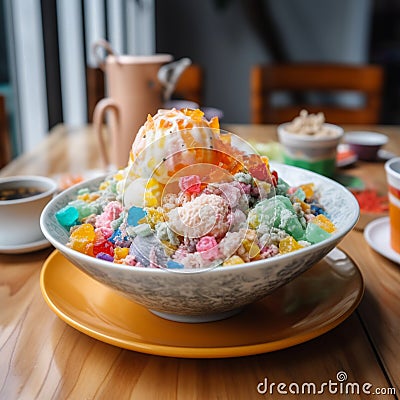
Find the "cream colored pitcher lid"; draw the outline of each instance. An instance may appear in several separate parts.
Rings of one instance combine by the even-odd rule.
[[[110,43],[104,39],[99,39],[93,44],[92,48],[94,57],[98,66],[104,71],[106,63],[134,64],[160,64],[169,62],[173,60],[173,56],[169,54],[140,55],[118,55],[112,47]],[[105,50],[106,57],[102,56]],[[99,51],[103,49],[103,52]]]

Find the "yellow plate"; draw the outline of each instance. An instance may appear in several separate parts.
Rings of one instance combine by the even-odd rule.
[[[362,297],[364,288],[362,276],[356,265],[340,250],[334,249],[336,261],[325,259],[295,280],[260,301],[246,307],[241,313],[225,320],[207,323],[192,324],[169,321],[156,316],[141,306],[123,297],[116,292],[91,278],[72,264],[57,251],[53,252],[43,264],[40,283],[43,296],[51,309],[65,322],[80,331],[101,341],[123,348],[145,353],[165,356],[199,358],[233,357],[257,354],[283,349],[312,339],[334,328],[348,317],[358,305]]]

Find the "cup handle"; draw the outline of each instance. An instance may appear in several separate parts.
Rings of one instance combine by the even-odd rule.
[[[104,57],[100,55],[100,50],[104,50],[106,54],[106,55],[110,55],[117,56],[116,52],[114,50],[109,42],[104,39],[99,39],[92,45],[92,49],[93,55],[99,68],[105,72],[106,68],[105,67],[105,59]]]
[[[93,115],[93,125],[95,133],[99,139],[100,149],[101,156],[105,167],[109,167],[110,163],[106,145],[103,134],[103,123],[106,112],[109,110],[115,113],[117,124],[116,131],[118,131],[119,119],[119,109],[117,104],[114,100],[110,99],[102,99],[96,104]],[[116,132],[112,132],[112,137],[115,137]]]

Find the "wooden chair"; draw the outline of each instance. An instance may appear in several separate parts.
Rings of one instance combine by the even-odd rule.
[[[336,124],[375,124],[379,122],[381,102],[381,95],[383,84],[383,69],[375,65],[360,66],[335,64],[303,64],[270,65],[255,65],[251,71],[251,121],[256,124],[288,122],[298,115],[301,109],[305,109],[311,113],[320,112],[324,113],[327,121]],[[348,93],[349,91],[361,94],[361,100],[357,107],[340,104],[338,94]],[[283,106],[275,106],[271,100],[273,95],[279,92],[290,94],[295,104],[291,103]],[[311,98],[315,94],[321,103],[316,104],[306,100]],[[337,100],[332,102],[332,97]]]
[[[180,77],[173,94],[173,99],[181,99],[195,102],[201,106],[203,99],[203,69],[198,65],[193,64],[186,68]],[[105,95],[104,78],[104,73],[100,68],[96,68],[86,67],[87,93],[88,122],[93,122],[93,112],[96,105]]]
[[[7,164],[11,161],[11,141],[9,132],[9,128],[7,114],[6,110],[5,97],[0,94],[0,168],[4,167]]]
[[[178,81],[173,94],[173,98],[178,99],[182,99],[195,102],[201,106],[203,102],[203,69],[198,65],[192,64],[183,72]]]

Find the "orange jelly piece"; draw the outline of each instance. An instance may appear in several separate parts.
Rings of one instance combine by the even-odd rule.
[[[313,183],[310,183],[306,184],[300,185],[300,188],[304,191],[306,198],[312,198],[314,194],[314,190],[315,186]]]
[[[310,222],[315,224],[329,233],[333,233],[336,229],[336,228],[332,221],[329,220],[325,215],[321,214],[319,214],[319,215],[312,219]]]
[[[124,259],[129,253],[129,248],[125,248],[117,247],[114,250],[114,255],[115,259],[120,260],[120,259]]]
[[[187,108],[182,110],[182,112],[186,115],[192,118],[195,121],[199,123],[204,115],[204,112],[203,112],[199,109],[191,109]]]
[[[289,236],[280,241],[279,246],[279,251],[282,255],[283,254],[289,253],[300,249],[304,247],[296,241],[293,237]]]
[[[93,255],[93,243],[96,237],[95,233],[94,228],[91,224],[82,224],[75,229],[71,234],[70,239],[71,248],[85,254]]]

